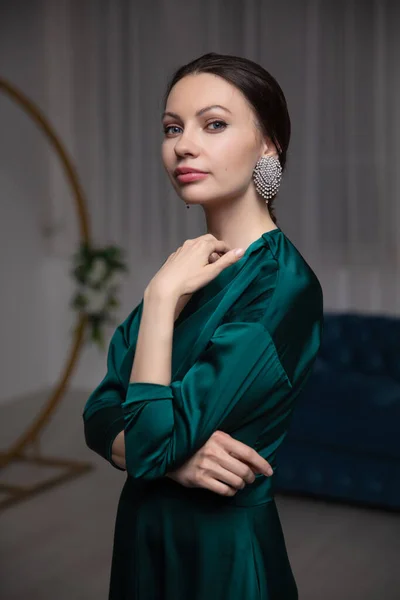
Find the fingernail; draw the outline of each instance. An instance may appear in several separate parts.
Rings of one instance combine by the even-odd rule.
[[[239,255],[243,253],[244,251],[244,249],[243,248],[239,248],[235,250],[234,253],[235,255]]]
[[[268,475],[272,475],[273,473],[273,472],[272,468],[268,468],[270,469],[267,469],[267,473]]]

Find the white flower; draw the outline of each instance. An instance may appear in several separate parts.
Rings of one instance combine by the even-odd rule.
[[[92,314],[97,314],[101,312],[106,305],[108,292],[107,290],[96,290],[88,288],[84,294],[87,301],[85,308],[85,312]]]
[[[107,271],[107,266],[105,261],[101,258],[96,258],[93,262],[90,270],[87,277],[87,281],[89,285],[96,285],[100,283],[103,279]]]

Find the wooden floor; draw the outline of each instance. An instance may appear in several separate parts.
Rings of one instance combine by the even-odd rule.
[[[43,452],[59,456],[92,460],[97,468],[92,472],[8,509],[0,515],[0,596],[2,600],[107,600],[114,521],[119,494],[125,476],[88,450],[84,443],[81,416],[85,395],[77,392],[69,394],[45,434],[43,440]],[[300,600],[400,600],[400,518],[397,514],[374,509],[365,509],[317,500],[277,495],[277,501],[292,567],[298,584]],[[10,404],[0,405],[0,434],[3,447],[7,446],[22,430],[39,405],[38,397],[29,397]],[[14,468],[8,470],[1,480],[26,481],[40,475],[30,469]]]

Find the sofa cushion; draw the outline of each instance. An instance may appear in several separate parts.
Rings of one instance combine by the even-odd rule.
[[[326,445],[333,447],[350,449],[355,452],[384,456],[391,458],[400,458],[400,382],[385,375],[373,375],[336,369],[321,359],[317,359],[313,373],[304,389],[298,398],[288,436],[293,440]]]
[[[349,371],[363,373],[367,375],[385,376],[397,380],[400,384],[400,319],[386,316],[376,316],[356,314],[325,314],[324,319],[324,327],[321,347],[318,356],[339,371],[345,372]]]

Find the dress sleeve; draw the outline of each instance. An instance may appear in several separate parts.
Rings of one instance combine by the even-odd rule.
[[[122,361],[127,349],[121,324],[116,330],[110,342],[107,359],[107,373],[101,382],[89,397],[84,408],[83,415],[85,440],[88,447],[110,462],[116,469],[125,471],[112,460],[112,445],[117,434],[124,429],[125,424],[124,415],[121,404],[126,394],[126,388],[120,378],[119,372]]]
[[[258,322],[228,322],[218,327],[200,357],[180,380],[174,380],[168,385],[140,382],[129,383],[121,404],[124,422],[127,472],[135,479],[155,479],[180,466],[202,446],[216,430],[232,431],[264,414],[291,391],[291,384],[279,359],[273,340],[264,326]],[[122,423],[118,414],[115,422]]]

